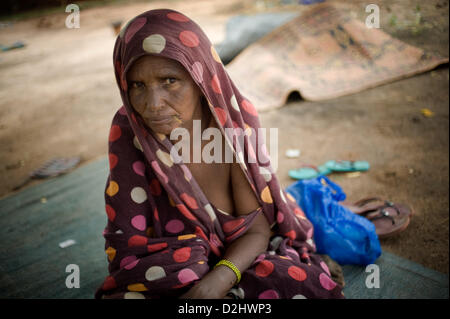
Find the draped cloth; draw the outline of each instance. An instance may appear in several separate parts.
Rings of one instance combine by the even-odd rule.
[[[108,220],[104,231],[105,249],[109,264],[109,274],[95,294],[95,298],[177,298],[188,290],[205,275],[224,254],[227,246],[246,232],[258,214],[264,214],[273,232],[267,251],[256,258],[250,268],[243,272],[241,281],[229,291],[239,298],[342,298],[341,287],[331,280],[328,267],[314,252],[313,227],[293,198],[281,188],[271,164],[263,138],[255,137],[260,124],[255,107],[234,86],[213,46],[199,26],[186,16],[173,10],[160,9],[142,13],[130,21],[122,30],[116,40],[113,58],[116,79],[123,103],[113,118],[109,136],[109,162],[110,170],[105,189],[105,208]],[[161,56],[175,60],[182,64],[200,89],[220,130],[260,203],[260,207],[246,215],[236,217],[221,211],[210,203],[188,168],[172,151],[173,145],[169,136],[156,133],[147,127],[138,113],[134,111],[129,101],[126,74],[133,62],[143,55]],[[244,136],[242,144],[233,137],[233,132]]]

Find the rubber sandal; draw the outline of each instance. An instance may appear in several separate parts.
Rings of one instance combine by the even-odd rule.
[[[394,203],[391,201],[382,199],[378,197],[368,197],[360,200],[352,204],[344,202],[342,204],[353,212],[359,215],[363,215],[363,216],[376,211],[385,208],[389,210],[392,215],[401,216],[407,216],[412,217],[414,214],[414,210],[412,207],[405,204]]]
[[[318,167],[311,165],[306,166],[305,164],[305,166],[295,170],[289,170],[288,175],[292,178],[298,180],[311,179],[331,173],[331,169],[330,171],[325,165],[322,165]]]
[[[387,238],[397,234],[405,230],[408,226],[410,222],[410,217],[406,215],[392,216],[390,212],[386,208],[382,208],[374,213],[367,215],[367,219],[371,221],[375,226],[377,236],[381,239]]]
[[[59,175],[64,174],[68,172],[74,168],[80,162],[81,158],[77,156],[78,157],[64,158],[54,158],[46,162],[42,166],[30,173],[28,177],[20,184],[13,188],[14,192],[24,186],[33,179],[43,179],[51,177],[55,177]]]
[[[329,160],[331,161],[327,161],[324,165],[330,170],[334,172],[350,172],[361,171],[365,171],[369,170],[370,166],[370,164],[366,161],[339,161]]]

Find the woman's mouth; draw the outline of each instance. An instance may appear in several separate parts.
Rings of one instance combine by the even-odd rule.
[[[162,125],[171,123],[174,119],[174,116],[162,116],[164,117],[151,118],[147,120],[148,122],[149,123],[153,125]]]

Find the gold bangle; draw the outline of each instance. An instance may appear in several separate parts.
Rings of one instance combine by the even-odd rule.
[[[219,266],[222,265],[223,265],[230,268],[235,274],[237,278],[237,280],[236,284],[238,284],[240,282],[241,278],[241,274],[239,270],[233,263],[228,260],[222,259],[214,266],[214,269]]]

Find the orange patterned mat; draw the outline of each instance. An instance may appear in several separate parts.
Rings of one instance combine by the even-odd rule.
[[[448,59],[428,54],[420,49],[393,38],[379,29],[369,28],[362,22],[348,16],[346,12],[327,3],[316,5],[309,10],[273,31],[247,48],[227,66],[228,72],[239,89],[255,106],[260,111],[270,110],[284,105],[289,94],[294,91],[298,91],[304,99],[318,101],[358,92],[365,89],[427,71],[443,63],[448,63]]]

